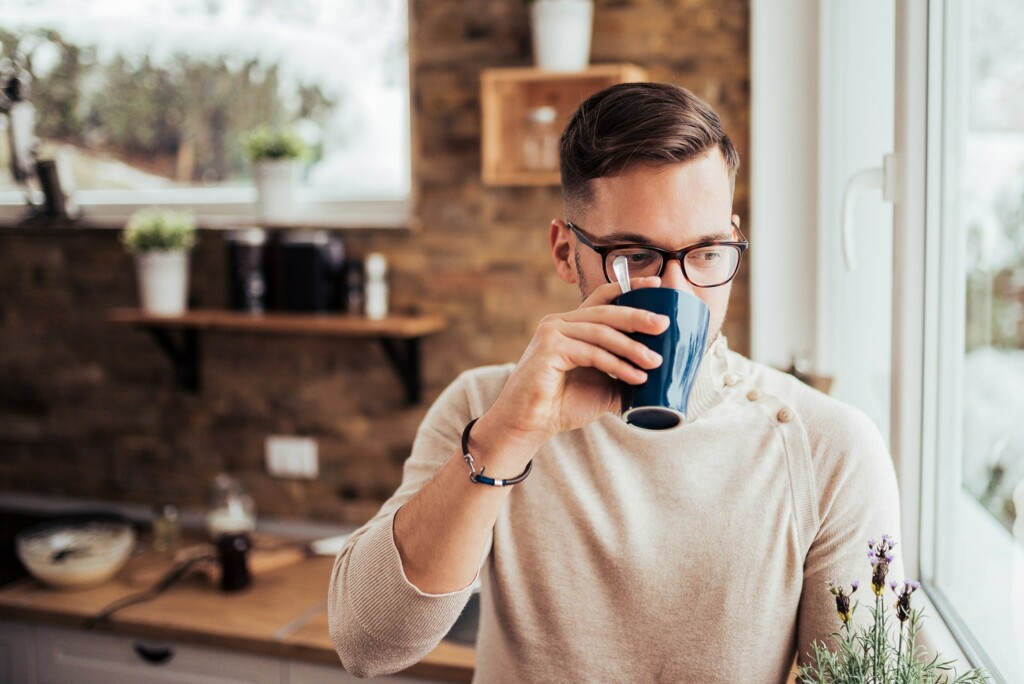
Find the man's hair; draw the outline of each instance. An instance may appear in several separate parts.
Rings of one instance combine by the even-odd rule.
[[[722,128],[720,119],[710,106],[685,88],[666,83],[626,83],[610,87],[591,96],[582,103],[571,118],[561,137],[561,178],[564,200],[570,205],[589,202],[592,198],[591,180],[615,175],[629,166],[637,164],[657,166],[686,162],[706,156],[716,146],[722,151],[733,187],[739,163],[739,156],[733,144]]]

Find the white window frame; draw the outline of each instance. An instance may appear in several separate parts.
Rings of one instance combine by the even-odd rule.
[[[121,228],[134,211],[149,206],[163,206],[192,211],[202,228],[230,228],[242,225],[259,225],[270,228],[395,229],[419,228],[413,213],[416,195],[413,148],[415,144],[412,127],[412,61],[407,49],[406,71],[407,96],[406,138],[409,142],[408,152],[408,193],[401,197],[331,199],[322,192],[300,187],[297,191],[297,208],[293,217],[271,223],[259,220],[256,214],[256,190],[254,186],[212,187],[199,186],[136,190],[106,189],[75,190],[72,199],[77,211],[77,224],[90,227]],[[0,226],[14,226],[32,216],[24,192],[17,190],[0,190]],[[43,195],[37,190],[32,193],[32,204],[42,206]],[[411,11],[406,7],[406,34],[411,35]],[[0,173],[8,173],[7,169],[0,169]]]
[[[951,536],[953,509],[971,520],[972,543],[989,551],[989,564],[1013,557],[1015,540],[962,488],[963,409],[960,396],[963,383],[965,324],[965,236],[958,234],[958,222],[954,219],[959,189],[953,176],[950,152],[956,149],[955,131],[967,130],[961,92],[948,84],[964,66],[965,24],[956,3],[949,0],[913,0],[909,5],[902,40],[913,43],[914,52],[906,55],[906,76],[927,84],[927,95],[914,91],[913,81],[903,83],[902,123],[925,134],[911,137],[901,180],[908,183],[902,195],[913,214],[897,222],[896,238],[905,237],[898,254],[897,271],[905,271],[902,343],[908,355],[917,344],[923,360],[920,379],[906,373],[906,384],[899,389],[900,410],[912,412],[901,416],[906,448],[914,446],[914,432],[919,432],[917,464],[906,466],[905,474],[919,484],[917,517],[919,577],[948,634],[924,633],[929,639],[953,637],[962,659],[986,668],[996,681],[1006,681],[986,653],[986,649],[939,585],[940,558],[956,541]],[[985,605],[1004,603],[1011,587],[978,581],[976,591],[983,592]],[[946,641],[942,654],[951,655],[952,649]]]

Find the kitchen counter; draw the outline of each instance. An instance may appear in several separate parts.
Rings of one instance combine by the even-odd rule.
[[[251,586],[237,593],[222,593],[204,574],[189,574],[154,599],[123,608],[94,630],[140,638],[172,641],[337,666],[342,669],[328,636],[326,596],[333,558],[313,556],[255,575]],[[28,577],[0,587],[0,617],[72,628],[84,628],[87,620],[118,599],[148,589],[173,563],[167,554],[146,550],[136,553],[117,577],[98,587],[74,591],[52,590]],[[445,640],[417,664],[401,674],[450,681],[471,681],[474,664],[474,648]]]

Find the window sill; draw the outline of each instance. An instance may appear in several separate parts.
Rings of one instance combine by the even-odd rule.
[[[250,187],[234,188],[179,188],[142,191],[80,191],[73,194],[78,214],[70,223],[76,227],[97,228],[121,228],[135,211],[148,206],[172,207],[193,212],[200,227],[211,229],[225,229],[256,225],[268,228],[380,229],[400,229],[415,228],[415,222],[411,214],[411,203],[408,198],[388,199],[326,200],[300,192],[297,201],[299,209],[288,220],[260,221],[255,214],[255,190]],[[35,219],[25,203],[23,194],[17,191],[2,191],[0,195],[0,226],[15,227]],[[42,217],[54,223],[63,223],[70,220],[60,217]],[[32,200],[38,205],[42,205],[42,196],[38,194]]]

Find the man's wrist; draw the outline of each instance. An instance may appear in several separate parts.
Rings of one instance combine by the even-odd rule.
[[[499,417],[488,411],[481,416],[472,427],[469,436],[469,449],[478,467],[486,465],[489,475],[511,477],[523,471],[538,450],[548,440],[544,435],[526,434],[506,428]]]

